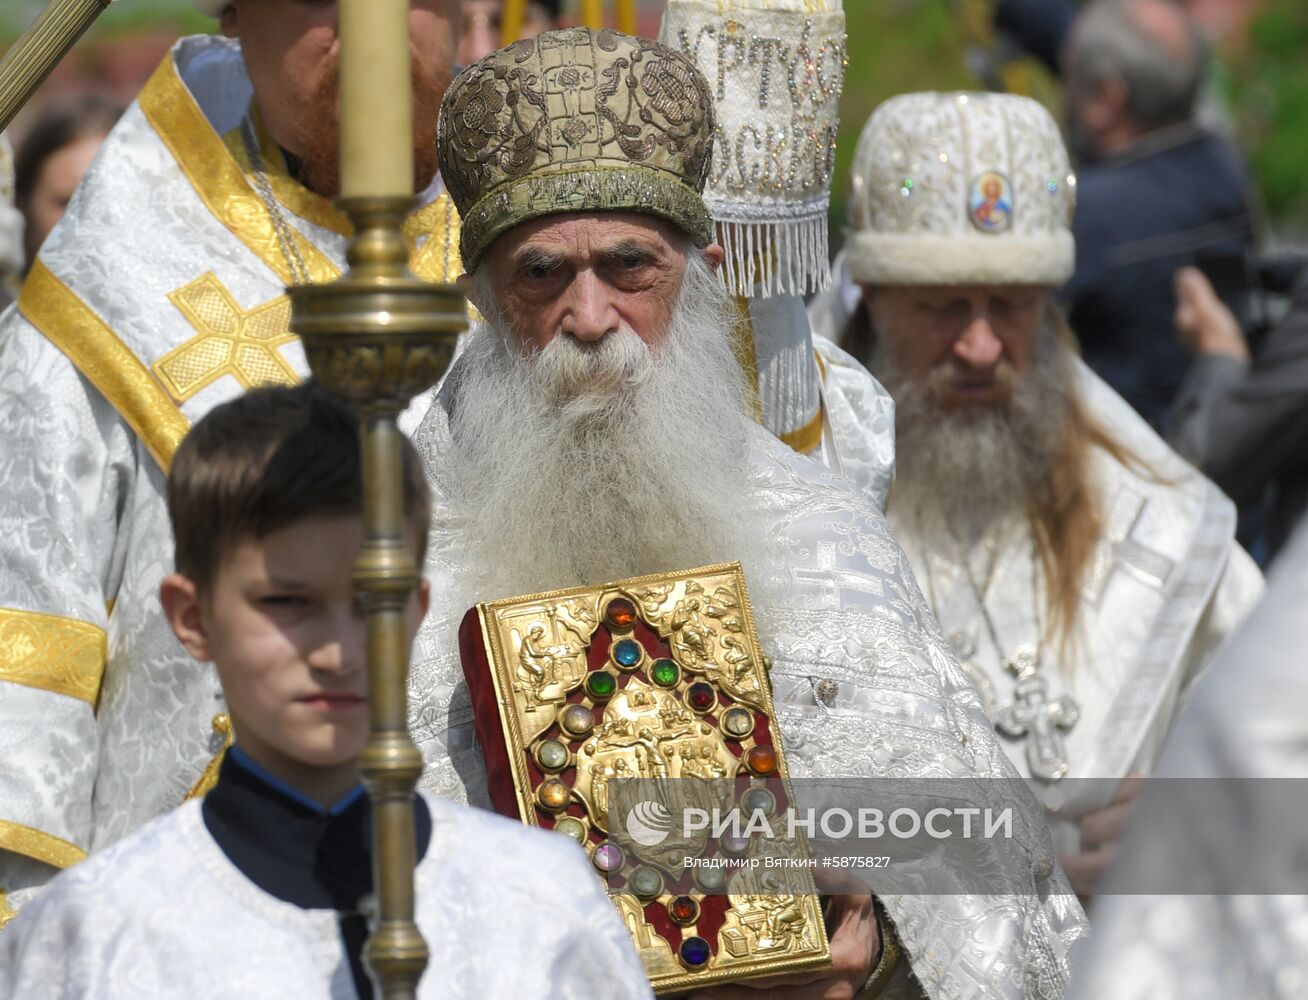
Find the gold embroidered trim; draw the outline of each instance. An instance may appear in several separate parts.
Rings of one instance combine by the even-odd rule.
[[[98,694],[107,656],[107,636],[101,628],[72,618],[0,607],[0,680],[70,696],[94,705]]]
[[[17,915],[17,911],[11,909],[8,905],[6,893],[3,889],[0,889],[0,931]]]
[[[104,321],[37,258],[20,291],[19,311],[78,368],[125,420],[166,472],[174,451],[189,428],[189,422],[145,366]]]
[[[352,227],[346,215],[335,208],[329,200],[303,186],[290,176],[283,152],[267,130],[257,106],[251,103],[250,113],[260,154],[261,164],[276,200],[294,214],[322,228],[342,236],[350,236]],[[223,137],[224,144],[239,166],[247,183],[250,187],[255,172],[238,125]]]
[[[169,54],[142,89],[139,100],[142,111],[210,212],[287,285],[294,279],[277,239],[272,217],[249,181],[253,169],[237,129],[223,137],[217,135],[181,79]],[[441,196],[408,216],[403,231],[413,241],[425,233],[429,237],[411,266],[416,275],[429,281],[451,281],[463,271],[458,250],[461,227],[448,192],[442,192]],[[256,116],[256,126],[265,168],[276,199],[298,217],[345,236],[351,231],[347,218],[327,201],[294,181],[286,171],[284,157]],[[329,282],[340,274],[336,265],[301,233],[294,234],[313,283]]]
[[[413,238],[425,231],[428,237],[421,249],[411,255],[410,268],[415,275],[430,282],[453,282],[463,271],[460,253],[461,223],[460,217],[448,192],[443,192],[439,197],[410,216],[405,223],[405,233]],[[468,302],[469,316],[475,318],[475,308]]]
[[[754,328],[749,309],[749,299],[744,296],[731,296],[737,313],[737,321],[732,330],[732,349],[747,379],[749,403],[753,418],[759,424],[763,424],[763,415],[760,391],[760,378],[757,365],[757,352]]]
[[[214,717],[211,723],[213,732],[223,737],[222,745],[213,757],[186,796],[186,800],[202,797],[212,790],[217,781],[220,769],[226,753],[234,741],[234,733],[229,714],[221,713]]]
[[[0,849],[23,855],[56,868],[64,869],[85,860],[86,852],[72,843],[34,828],[0,819]]]
[[[807,454],[817,448],[822,441],[825,419],[825,406],[819,401],[819,407],[813,418],[803,426],[795,430],[780,434],[778,439],[798,453]],[[814,356],[818,368],[820,381],[825,386],[827,374],[826,364],[820,354],[815,351]]]
[[[221,137],[217,135],[178,75],[171,54],[166,57],[142,90],[139,99],[141,110],[210,212],[288,286],[294,278],[280,248],[271,216]],[[332,281],[340,271],[322,251],[301,236],[298,244],[313,283]]]
[[[779,434],[778,439],[798,453],[806,454],[818,447],[822,439],[824,423],[824,411],[820,404],[818,409],[813,418],[803,426],[795,430]]]

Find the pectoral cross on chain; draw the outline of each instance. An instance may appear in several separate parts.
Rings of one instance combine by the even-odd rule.
[[[1017,678],[1014,702],[1002,708],[995,717],[996,726],[1002,734],[1011,738],[1026,737],[1026,756],[1031,776],[1054,783],[1067,775],[1069,767],[1063,733],[1073,727],[1079,717],[1079,707],[1071,697],[1065,695],[1050,701],[1047,680],[1038,673],[1039,664],[1035,649],[1027,644],[1019,647],[1005,664],[1006,669]]]

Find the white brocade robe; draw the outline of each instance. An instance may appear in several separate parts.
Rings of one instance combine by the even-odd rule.
[[[880,511],[842,477],[788,448],[760,427],[749,425],[755,503],[764,511],[769,541],[782,552],[780,578],[759,580],[746,553],[742,560],[751,588],[785,596],[771,607],[754,601],[763,650],[770,658],[774,700],[791,778],[962,779],[974,793],[995,796],[992,806],[1021,786],[977,702],[976,695],[945,642]],[[1002,849],[991,843],[986,856],[1012,894],[966,895],[966,872],[956,873],[957,895],[883,897],[909,955],[919,987],[933,1000],[1059,997],[1067,984],[1069,948],[1084,932],[1084,915],[1053,862],[1052,847],[1035,802],[1027,799],[1033,822]],[[457,629],[465,609],[444,596],[477,577],[458,521],[443,498],[439,475],[450,440],[444,400],[439,397],[421,422],[414,440],[434,481],[435,503],[426,572],[432,588],[430,610],[415,640],[410,678],[411,730],[425,755],[424,789],[489,808],[485,769],[457,647]],[[918,987],[901,981],[888,996],[916,996]]]
[[[160,581],[172,568],[172,542],[164,496],[164,468],[189,425],[254,382],[293,382],[308,373],[302,347],[287,328],[290,268],[256,187],[238,127],[250,104],[251,88],[235,43],[204,35],[179,42],[108,137],[60,223],[46,242],[15,306],[0,318],[0,867],[0,919],[54,873],[180,804],[223,743],[210,724],[224,708],[215,671],[190,659],[169,632],[157,598]],[[343,267],[348,225],[343,216],[287,176],[279,149],[265,137],[261,157],[284,219],[298,235],[298,248],[314,281],[327,281]],[[432,189],[409,221],[418,245],[414,268],[430,278],[458,272],[457,221],[449,198]]]
[[[205,827],[199,801],[190,802],[61,876],[0,935],[0,997],[51,1000],[339,1000],[358,997],[335,910],[301,908],[266,893],[231,863]],[[426,855],[416,868],[417,922],[431,954],[416,995],[422,1000],[529,998],[544,1000],[638,1000],[652,995],[625,929],[580,850],[565,839],[429,797],[433,833]],[[563,884],[568,905],[559,905]]]
[[[1305,610],[1308,605],[1308,531],[1301,526],[1271,570],[1266,596],[1199,682],[1168,739],[1155,769],[1158,787],[1180,782],[1196,790],[1180,796],[1146,785],[1133,828],[1095,906],[1096,935],[1076,979],[1077,1000],[1299,1000],[1308,994],[1308,895],[1302,894],[1308,877],[1308,808],[1303,791],[1308,778],[1308,672],[1304,670]],[[1157,891],[1195,886],[1196,874],[1202,881],[1200,895],[1155,895]]]
[[[1093,418],[1157,475],[1149,477],[1097,449],[1092,454],[1092,479],[1104,499],[1106,515],[1101,538],[1087,572],[1074,642],[1066,648],[1038,640],[1050,621],[1031,533],[1025,518],[1014,518],[969,550],[970,574],[964,570],[958,539],[922,536],[914,512],[890,502],[889,519],[957,655],[971,674],[991,715],[1014,703],[1016,678],[1004,665],[1021,646],[1040,650],[1040,673],[1047,681],[1050,701],[1069,696],[1079,708],[1079,719],[1062,734],[1070,770],[1063,782],[1031,781],[1048,812],[1059,851],[1081,851],[1077,818],[1108,803],[1117,781],[1132,772],[1148,773],[1186,688],[1257,600],[1262,588],[1260,571],[1234,540],[1234,506],[1216,487],[1180,459],[1108,386],[1079,364],[1083,400]],[[1017,770],[1030,779],[1027,738],[1002,736],[1000,740]],[[1076,782],[1079,778],[1114,779],[1110,781]],[[983,615],[977,591],[985,591]]]

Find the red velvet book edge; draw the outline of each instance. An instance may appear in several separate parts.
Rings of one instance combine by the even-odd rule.
[[[475,733],[480,744],[487,771],[488,794],[495,811],[507,817],[524,820],[520,814],[507,743],[499,709],[489,656],[483,636],[478,610],[474,607],[465,614],[459,630],[459,643],[461,664],[470,695],[474,716]]]

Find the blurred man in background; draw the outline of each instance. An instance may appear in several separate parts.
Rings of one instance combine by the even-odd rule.
[[[462,0],[462,29],[456,60],[458,65],[467,66],[501,47],[504,0]],[[557,27],[561,0],[528,0],[525,5],[521,27],[518,33],[520,39],[530,38]]]
[[[25,220],[24,248],[27,262],[33,261],[46,237],[58,222],[104,139],[122,114],[123,107],[99,95],[88,94],[68,102],[55,105],[40,115],[25,135],[16,155],[16,203]]]
[[[1233,148],[1194,124],[1195,108],[1207,62],[1204,42],[1181,6],[1170,0],[1094,0],[1074,20],[1063,53],[1069,144],[1079,166],[1075,228],[1077,267],[1063,293],[1071,324],[1080,341],[1085,361],[1157,429],[1162,427],[1188,364],[1186,353],[1172,335],[1173,271],[1195,259],[1218,255],[1239,260],[1251,250],[1253,231],[1246,174]]]
[[[1269,331],[1253,355],[1237,318],[1215,293],[1212,285],[1198,269],[1186,267],[1176,276],[1176,326],[1183,343],[1195,355],[1179,394],[1168,435],[1174,447],[1209,476],[1241,506],[1256,503],[1272,488],[1267,543],[1272,558],[1289,538],[1308,504],[1308,371],[1308,269],[1302,270],[1290,293],[1290,311]]]

